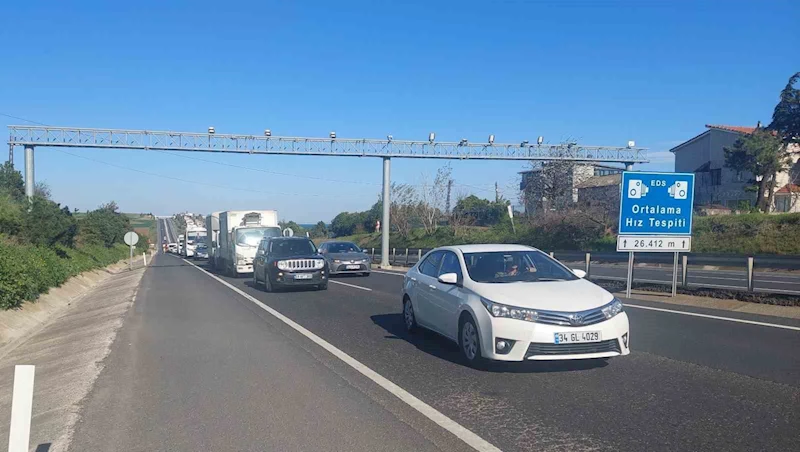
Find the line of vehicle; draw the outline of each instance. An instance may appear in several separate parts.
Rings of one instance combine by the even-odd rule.
[[[648,307],[634,304],[624,303],[624,305],[636,308],[646,309],[663,312],[715,319],[741,323],[752,324],[762,326],[780,328],[800,331],[800,327],[799,327],[763,322],[727,317],[702,314],[686,311],[673,310],[662,308]],[[643,280],[638,280],[636,281],[662,283],[671,283],[671,281]],[[398,276],[404,276],[398,273],[385,271],[381,271],[378,273],[388,274]],[[607,277],[603,279],[625,280],[625,278]],[[717,287],[741,289],[740,287],[717,286]]]
[[[332,354],[363,375],[435,423],[451,433],[477,451],[486,452],[500,452],[500,449],[451,419],[405,390],[315,334],[252,296],[222,279],[201,268],[192,262],[182,259],[185,262],[242,296]]]
[[[372,291],[373,289],[365,287],[347,283],[342,282],[329,279],[329,282],[332,283],[350,287],[360,289],[366,291]]]

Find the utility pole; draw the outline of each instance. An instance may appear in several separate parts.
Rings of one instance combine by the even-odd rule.
[[[381,244],[381,260],[380,264],[381,268],[389,268],[389,263],[390,215],[390,189],[391,185],[390,180],[390,171],[391,161],[389,157],[383,157],[383,176],[382,199]]]
[[[9,144],[9,154],[8,161],[13,167],[14,159],[14,152],[13,145]]]
[[[499,202],[500,198],[498,183],[496,181],[495,183],[495,202]]]
[[[451,192],[453,180],[449,178],[447,188],[446,209],[446,213],[450,214],[451,206]]]

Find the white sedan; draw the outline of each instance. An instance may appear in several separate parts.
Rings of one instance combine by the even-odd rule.
[[[607,291],[583,278],[586,274],[581,270],[572,270],[537,249],[520,245],[465,245],[443,247],[432,250],[405,275],[403,286],[403,314],[406,328],[412,332],[417,326],[432,330],[458,343],[462,354],[469,364],[476,365],[487,359],[505,361],[544,360],[566,360],[622,356],[630,353],[629,323],[621,302]]]

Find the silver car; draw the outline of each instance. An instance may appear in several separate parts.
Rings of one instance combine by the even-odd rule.
[[[369,277],[371,269],[371,257],[352,242],[324,242],[319,247],[319,251],[328,262],[330,275],[345,274],[361,274]]]

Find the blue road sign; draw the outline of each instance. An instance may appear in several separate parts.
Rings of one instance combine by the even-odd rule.
[[[622,179],[620,206],[619,235],[691,235],[694,191],[694,174],[688,173],[623,172]]]

